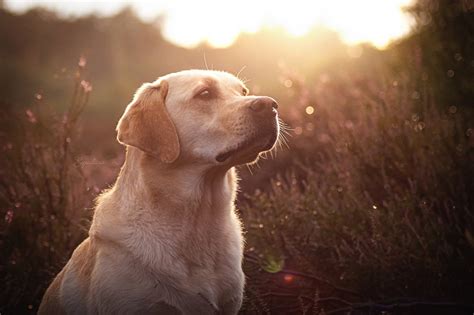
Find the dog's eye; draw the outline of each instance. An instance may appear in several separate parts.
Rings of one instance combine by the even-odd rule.
[[[245,97],[248,93],[248,89],[244,88],[242,88],[242,93]]]
[[[208,99],[212,97],[212,92],[211,90],[206,88],[207,89],[204,89],[197,94],[196,97],[203,99]]]

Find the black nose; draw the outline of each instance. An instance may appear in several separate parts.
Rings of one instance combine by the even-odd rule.
[[[255,112],[264,114],[265,113],[275,113],[277,112],[272,109],[277,109],[278,105],[276,101],[272,98],[268,97],[259,97],[255,99],[250,103],[250,109]]]

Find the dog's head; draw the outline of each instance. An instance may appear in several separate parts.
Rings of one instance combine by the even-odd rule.
[[[166,163],[171,163],[179,159],[185,162],[225,165],[237,165],[251,162],[258,158],[260,153],[272,149],[279,135],[279,127],[277,115],[277,103],[270,97],[248,95],[248,90],[241,80],[226,72],[203,70],[188,70],[167,75],[152,83],[146,83],[137,92],[117,125],[119,143],[134,146]]]

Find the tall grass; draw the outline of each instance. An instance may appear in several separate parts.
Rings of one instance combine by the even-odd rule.
[[[250,312],[293,313],[320,312],[324,309],[328,313],[367,307],[375,311],[385,311],[387,306],[373,301],[401,303],[409,301],[408,306],[419,306],[418,312],[424,312],[442,302],[438,308],[451,307],[448,312],[467,311],[463,306],[448,303],[470,304],[474,290],[474,134],[469,109],[436,104],[428,91],[415,91],[408,79],[390,80],[334,80],[324,75],[311,86],[295,77],[290,78],[298,97],[294,105],[283,113],[294,130],[290,151],[284,152],[276,164],[285,168],[271,170],[262,166],[267,171],[281,174],[271,180],[271,187],[247,194],[240,207],[247,233],[246,264],[248,283],[246,310]]]
[[[77,69],[73,74],[74,87],[71,102],[65,113],[60,115],[45,99],[43,95],[36,94],[36,103],[24,112],[4,111],[0,112],[1,142],[0,166],[2,165],[0,180],[0,233],[1,240],[0,247],[1,264],[0,275],[2,281],[0,299],[0,312],[11,314],[34,312],[46,287],[68,258],[72,250],[85,235],[82,221],[89,215],[84,209],[92,194],[86,190],[85,180],[75,159],[72,144],[78,135],[77,121],[88,101],[91,85],[82,77],[86,61],[81,58]]]
[[[249,177],[245,175],[238,203],[246,231],[245,272],[247,276],[246,296],[242,313],[290,314],[294,313],[337,314],[351,311],[355,314],[390,312],[421,313],[429,310],[454,313],[473,309],[471,295],[474,289],[474,162],[474,138],[472,114],[469,109],[435,103],[428,88],[414,88],[423,85],[404,77],[389,79],[385,76],[355,79],[352,75],[335,77],[322,73],[315,82],[306,82],[294,74],[282,80],[294,98],[294,104],[280,108],[281,116],[293,129],[289,150],[280,150],[276,158],[265,162]],[[0,190],[0,231],[1,279],[0,312],[8,314],[33,313],[47,285],[69,257],[72,250],[85,236],[89,212],[84,210],[96,192],[87,189],[88,174],[83,174],[75,157],[74,146],[80,134],[77,122],[88,100],[90,88],[83,75],[85,61],[81,60],[74,78],[73,97],[66,113],[62,115],[51,109],[43,96],[38,95],[36,104],[20,114],[2,111],[0,117],[1,163]]]

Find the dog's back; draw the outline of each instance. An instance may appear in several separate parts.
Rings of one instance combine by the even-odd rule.
[[[56,277],[51,284],[47,290],[40,305],[39,309],[38,314],[42,315],[43,314],[66,314],[64,310],[61,306],[60,297],[60,289],[63,278],[64,272],[64,268]]]
[[[95,260],[95,254],[88,237],[75,249],[69,262],[56,277],[46,291],[39,309],[38,314],[66,314],[69,307],[79,313],[82,310],[86,311],[86,303],[85,298],[90,282],[90,278]],[[64,294],[69,298],[64,301],[63,296],[64,291],[72,291],[73,294]]]

